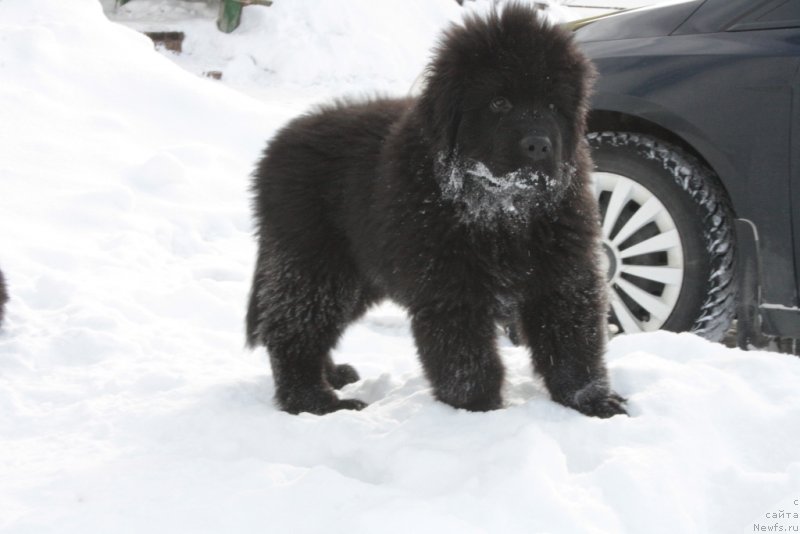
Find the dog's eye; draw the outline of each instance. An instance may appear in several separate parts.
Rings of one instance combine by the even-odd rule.
[[[495,97],[490,103],[490,109],[494,112],[499,113],[503,113],[508,111],[512,108],[512,104],[507,98],[503,97]]]
[[[563,115],[562,110],[562,109],[555,104],[551,103],[549,104],[548,105],[548,110],[552,113],[556,114],[557,115]]]

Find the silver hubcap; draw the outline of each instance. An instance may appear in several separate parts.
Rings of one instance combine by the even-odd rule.
[[[663,204],[646,188],[629,178],[613,173],[595,172],[592,176],[595,195],[601,208],[603,246],[610,291],[610,301],[613,314],[612,320],[626,333],[657,330],[666,322],[676,305],[681,288],[684,274],[682,243],[673,219]]]

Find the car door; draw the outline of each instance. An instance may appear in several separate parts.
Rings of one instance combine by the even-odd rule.
[[[755,223],[759,233],[763,267],[762,296],[765,302],[795,307],[798,303],[800,252],[800,217],[794,213],[800,206],[800,147],[800,111],[800,0],[725,0],[724,9],[719,9],[722,0],[707,1],[695,14],[673,33],[687,39],[687,47],[700,52],[696,58],[697,85],[707,94],[697,98],[696,109],[690,111],[696,125],[715,141],[704,155],[722,177],[731,197],[738,217],[749,219]]]

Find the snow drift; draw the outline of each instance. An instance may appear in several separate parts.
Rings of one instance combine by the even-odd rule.
[[[608,355],[614,388],[629,398],[630,417],[594,420],[551,402],[532,374],[525,351],[501,342],[508,370],[505,410],[481,414],[457,411],[433,401],[418,366],[404,313],[390,304],[377,308],[345,335],[334,358],[356,365],[364,379],[344,392],[372,403],[364,412],[340,412],[323,417],[285,415],[271,406],[272,385],[264,355],[244,352],[241,326],[253,257],[247,176],[265,140],[287,119],[310,102],[278,88],[259,101],[190,74],[157,53],[145,37],[106,20],[96,0],[2,0],[0,12],[0,264],[6,273],[12,297],[0,339],[0,529],[6,532],[385,532],[753,532],[755,526],[797,527],[800,495],[800,360],[790,356],[727,349],[687,334],[658,333],[615,338]],[[415,30],[409,29],[408,44],[354,39],[351,52],[377,80],[398,81],[393,66],[369,58],[418,53]],[[319,26],[341,3],[329,3],[313,14],[282,1],[281,31],[301,37],[310,18]],[[412,2],[423,25],[441,24],[450,0]],[[323,77],[329,66],[312,62],[283,71],[286,77]],[[355,7],[347,14],[354,26],[377,23]],[[244,56],[256,43],[231,40],[231,54]]]

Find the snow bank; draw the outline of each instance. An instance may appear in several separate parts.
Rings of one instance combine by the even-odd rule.
[[[507,409],[485,414],[464,413],[434,402],[418,367],[404,312],[386,304],[348,331],[334,357],[356,365],[364,379],[344,392],[372,403],[364,412],[290,416],[276,411],[270,401],[273,391],[265,355],[243,352],[242,320],[254,249],[248,212],[247,175],[266,137],[309,102],[278,90],[264,103],[183,71],[157,53],[143,36],[106,20],[96,0],[2,0],[0,4],[0,261],[13,294],[0,340],[0,530],[5,532],[112,533],[237,532],[520,532],[753,532],[753,523],[798,525],[786,517],[800,497],[800,361],[788,356],[731,350],[688,335],[657,333],[615,339],[609,353],[612,382],[630,401],[631,418],[591,419],[553,403],[531,373],[526,353],[503,342],[502,352],[508,367]],[[391,46],[360,41],[361,51],[340,40],[364,61]],[[298,0],[295,17],[324,25]],[[438,24],[443,15],[433,6],[421,26]],[[306,58],[309,70],[326,69],[323,50],[317,60]]]
[[[225,83],[251,92],[278,87],[308,92],[365,93],[406,93],[425,66],[442,27],[460,20],[465,12],[484,12],[497,2],[490,0],[468,1],[463,9],[453,0],[278,0],[271,7],[251,6],[242,11],[242,24],[231,35],[216,31],[214,11],[192,2],[164,2],[160,0],[135,0],[111,14],[114,19],[141,29],[161,29],[166,23],[170,29],[183,31],[186,35],[182,54],[173,58],[176,62],[191,72],[199,73],[215,70],[223,72]],[[567,18],[569,11],[554,1],[540,1],[539,4],[551,4],[549,15],[555,19]]]
[[[113,18],[141,28],[159,28],[166,14],[170,29],[179,29],[186,34],[182,54],[173,59],[189,71],[199,73],[209,70],[223,71],[226,83],[239,87],[284,87],[309,91],[366,92],[385,91],[406,92],[427,61],[430,49],[443,25],[460,17],[462,10],[454,0],[349,0],[345,2],[334,0],[295,0],[275,2],[272,7],[250,6],[243,10],[241,25],[231,35],[216,31],[214,16],[196,16],[175,21],[159,0],[136,0],[112,14]],[[174,8],[186,11],[185,5],[177,4]]]

